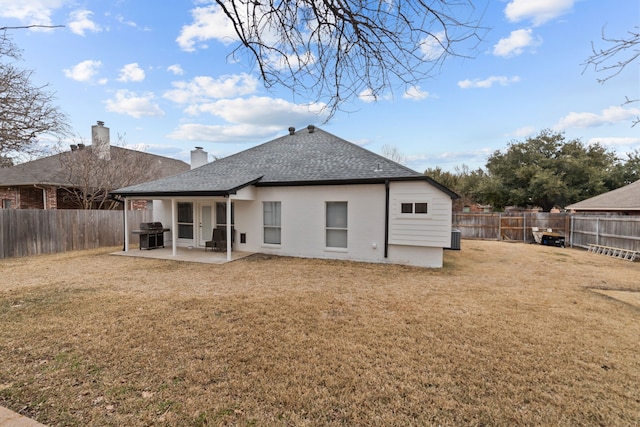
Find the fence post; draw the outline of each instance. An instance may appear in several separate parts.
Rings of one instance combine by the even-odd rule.
[[[569,245],[572,249],[573,247],[573,240],[574,222],[574,217],[572,214],[570,217],[570,225],[569,234],[570,238]]]
[[[596,244],[599,245],[600,243],[600,235],[599,231],[600,219],[598,216],[596,219]]]
[[[502,240],[501,228],[502,218],[502,213],[499,213],[498,216],[498,233],[497,240],[500,241]]]

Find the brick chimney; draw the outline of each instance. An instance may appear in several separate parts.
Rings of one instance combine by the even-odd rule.
[[[97,121],[97,124],[92,126],[92,147],[94,154],[98,156],[98,158],[106,160],[110,160],[110,132],[108,127],[104,127],[104,121]]]
[[[204,147],[195,147],[195,149],[191,151],[191,169],[194,169],[198,167],[202,166],[208,163],[208,153],[202,149]]]

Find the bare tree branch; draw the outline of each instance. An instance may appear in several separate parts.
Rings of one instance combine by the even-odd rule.
[[[592,53],[583,64],[585,69],[592,65],[596,72],[604,73],[605,77],[596,80],[600,83],[604,83],[610,79],[618,75],[628,66],[640,58],[640,27],[636,26],[633,30],[627,32],[628,37],[624,38],[613,38],[605,36],[605,28],[602,29],[602,40],[613,45],[605,49],[597,49],[592,41]],[[623,105],[638,102],[640,99],[631,99],[627,96]],[[636,117],[632,122],[632,127],[636,126],[640,121],[640,117]]]
[[[603,83],[621,73],[628,65],[637,60],[640,56],[640,27],[635,27],[635,29],[627,32],[628,38],[611,38],[606,36],[604,27],[602,30],[602,40],[613,45],[605,49],[597,49],[592,41],[592,55],[588,57],[584,64],[585,68],[592,66],[596,72],[602,72],[606,74],[604,78],[598,79],[598,82]]]
[[[365,91],[376,98],[395,87],[415,85],[431,75],[447,56],[465,56],[457,48],[470,41],[473,50],[481,40],[480,33],[484,31],[471,17],[476,11],[471,0],[411,0],[398,2],[362,0],[214,0],[231,22],[239,40],[239,44],[232,53],[232,57],[247,55],[250,62],[254,62],[266,87],[283,86],[296,94],[308,96],[325,105],[330,118],[343,102]]]
[[[33,72],[16,67],[13,63],[21,58],[21,53],[4,32],[0,37],[0,155],[20,153],[29,153],[36,149],[40,136],[45,135],[59,138],[68,134],[67,116],[54,105],[54,94],[47,91],[48,85],[37,86],[32,83]]]

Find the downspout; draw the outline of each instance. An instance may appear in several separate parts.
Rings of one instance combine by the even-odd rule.
[[[390,201],[390,185],[389,180],[385,180],[385,222],[384,233],[385,233],[384,240],[384,258],[388,258],[388,253],[389,231],[389,223]]]

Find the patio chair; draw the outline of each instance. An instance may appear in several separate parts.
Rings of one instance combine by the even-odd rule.
[[[212,240],[208,241],[205,241],[205,253],[207,250],[207,248],[211,248],[213,252],[214,251],[226,250],[226,230],[219,228],[215,228],[212,232]]]
[[[213,231],[213,240],[214,248],[213,246],[214,251],[226,251],[227,247],[227,242],[226,229],[222,228],[215,228]]]

